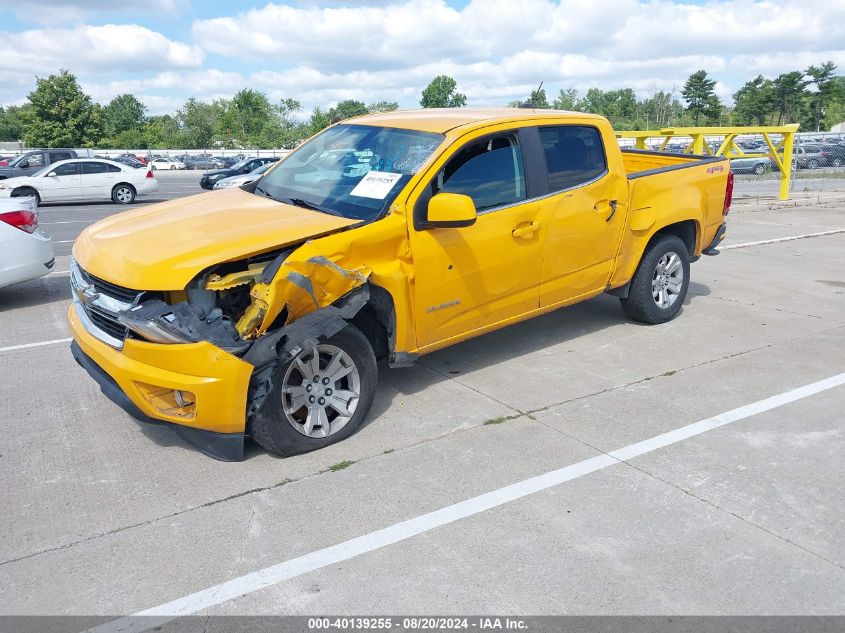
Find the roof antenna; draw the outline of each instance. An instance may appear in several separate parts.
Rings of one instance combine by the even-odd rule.
[[[530,95],[528,100],[518,103],[518,108],[531,109],[535,109],[538,107],[530,101]],[[544,82],[542,80],[534,94],[539,93],[542,88]]]

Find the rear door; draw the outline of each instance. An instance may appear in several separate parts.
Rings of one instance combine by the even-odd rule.
[[[117,183],[117,177],[120,172],[117,167],[111,166],[107,163],[94,161],[86,161],[81,163],[81,178],[82,196],[87,199],[110,199],[113,186]]]
[[[42,190],[41,197],[43,201],[66,200],[76,200],[80,198],[82,193],[78,161],[59,164],[49,170],[41,179],[40,186]]]
[[[609,170],[601,130],[590,125],[557,125],[537,127],[548,176],[548,193],[546,200],[548,223],[540,291],[540,306],[546,306],[574,301],[581,297],[604,290],[609,280],[625,221],[624,205],[627,197],[627,178],[618,170]]]

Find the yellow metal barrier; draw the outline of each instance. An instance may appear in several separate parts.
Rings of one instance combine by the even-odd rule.
[[[731,158],[752,158],[762,156],[770,156],[781,172],[779,198],[784,201],[789,199],[794,138],[799,127],[798,123],[778,126],[742,127],[683,127],[644,131],[620,131],[616,133],[617,137],[634,139],[636,149],[650,149],[647,139],[662,139],[658,149],[663,150],[674,137],[691,138],[683,151],[685,153],[724,156]],[[761,135],[769,148],[769,153],[751,152],[745,151],[735,143],[739,135]],[[706,140],[709,136],[723,138],[715,152]],[[780,140],[775,144],[772,136],[779,136]]]

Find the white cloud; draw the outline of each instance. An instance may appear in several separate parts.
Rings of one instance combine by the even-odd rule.
[[[192,42],[174,41],[147,27],[133,24],[47,29],[2,34],[7,52],[0,59],[0,102],[17,101],[32,88],[32,76],[68,67],[99,102],[125,91],[142,96],[152,113],[170,111],[190,96],[205,99],[225,97],[246,86],[265,91],[274,99],[294,96],[308,109],[351,97],[365,101],[395,100],[405,107],[416,107],[422,88],[438,73],[456,77],[459,90],[467,94],[471,105],[499,105],[528,95],[542,80],[551,98],[562,86],[580,89],[631,87],[644,95],[654,88],[679,90],[691,72],[704,67],[717,81],[717,94],[725,99],[756,74],[771,76],[831,59],[845,69],[845,8],[840,0],[707,0],[698,4],[681,4],[664,0],[559,0],[473,0],[458,10],[442,0],[365,1],[337,0],[292,0],[286,4],[275,2],[222,17],[195,20],[191,28]],[[87,11],[107,0],[44,1]],[[188,0],[151,0],[178,12]]]
[[[83,25],[70,29],[39,29],[24,31],[18,33],[0,32],[0,39],[4,44],[4,51],[0,58],[0,70],[30,75],[53,73],[60,68],[67,68],[77,72],[102,72],[117,71],[128,74],[168,68],[196,67],[201,65],[204,57],[203,51],[197,46],[171,40],[157,32],[142,26],[133,24],[109,24],[100,26]]]

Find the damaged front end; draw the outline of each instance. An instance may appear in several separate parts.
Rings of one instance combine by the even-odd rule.
[[[195,278],[182,292],[138,294],[131,306],[116,313],[117,321],[128,330],[129,337],[161,344],[208,342],[253,366],[246,402],[246,420],[260,410],[272,387],[273,372],[276,366],[286,363],[302,351],[316,344],[319,338],[327,338],[342,330],[369,300],[369,269],[347,270],[326,257],[314,256],[307,259],[295,259],[291,249],[260,261],[232,262],[213,267]]]

